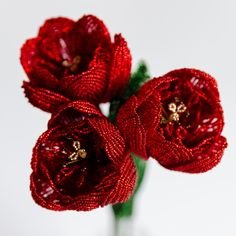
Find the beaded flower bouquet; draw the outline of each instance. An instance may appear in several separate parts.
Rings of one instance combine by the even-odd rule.
[[[224,125],[223,112],[215,79],[208,74],[198,70],[185,68],[172,71],[162,76],[150,79],[145,63],[140,63],[135,73],[131,74],[131,53],[124,38],[118,33],[112,40],[104,23],[93,15],[87,15],[76,21],[60,17],[47,20],[40,29],[37,37],[27,40],[21,50],[21,63],[29,79],[23,82],[23,88],[26,96],[31,104],[51,114],[47,130],[39,137],[33,150],[31,166],[30,188],[35,202],[45,208],[57,211],[69,210],[88,211],[108,205],[112,206],[116,223],[115,235],[122,235],[119,226],[119,220],[131,217],[135,199],[143,179],[146,163],[150,156],[167,169],[191,173],[199,173],[208,171],[219,163],[227,144],[226,140],[221,134]],[[99,104],[109,102],[110,109],[107,117],[100,111]]]

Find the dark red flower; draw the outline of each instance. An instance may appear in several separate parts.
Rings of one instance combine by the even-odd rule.
[[[110,123],[107,118],[103,116],[96,106],[84,101],[77,101],[60,108],[58,112],[54,114],[49,122],[49,129],[40,136],[33,150],[31,184],[31,189],[33,198],[39,205],[52,210],[70,210],[87,211],[110,204],[114,204],[126,201],[131,195],[134,189],[136,180],[136,171],[135,166],[130,154],[126,149],[124,141],[117,128]]]
[[[87,15],[75,22],[69,19],[60,17],[47,20],[40,29],[37,37],[26,41],[21,50],[21,62],[23,67],[29,78],[29,82],[24,82],[23,86],[27,97],[32,104],[41,108],[37,100],[34,96],[34,93],[38,93],[37,98],[40,97],[40,89],[49,95],[62,96],[74,100],[80,99],[96,103],[109,101],[122,93],[126,86],[130,77],[131,63],[131,56],[126,42],[123,37],[119,34],[115,36],[114,42],[111,42],[109,33],[103,22],[94,16]]]
[[[163,166],[169,169],[193,173],[204,172],[214,167],[220,161],[227,144],[226,139],[221,134],[224,125],[223,112],[220,102],[217,84],[214,78],[207,74],[198,70],[192,69],[179,69],[171,72],[161,77],[155,78],[144,85],[140,90],[136,96],[132,96],[120,110],[117,119],[118,125],[131,149],[133,152],[146,159],[151,156],[157,160]]]

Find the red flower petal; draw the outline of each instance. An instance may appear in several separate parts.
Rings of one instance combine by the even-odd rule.
[[[174,70],[170,72],[165,75],[166,76],[174,78],[178,78],[187,81],[191,81],[195,90],[198,90],[199,94],[208,94],[208,97],[211,99],[217,99],[215,100],[219,101],[219,93],[217,83],[215,79],[210,75],[202,71],[194,69],[188,68],[182,68],[184,69],[180,69]]]
[[[67,18],[61,17],[57,17],[59,18],[52,18],[45,21],[44,25],[40,27],[39,34],[39,36],[46,37],[54,36],[66,32],[70,31],[72,27],[73,27],[75,23],[73,20]]]
[[[162,77],[156,78],[148,82],[140,89],[135,100],[132,96],[128,102],[121,107],[117,119],[118,125],[122,132],[126,140],[130,145],[132,151],[142,150],[155,159],[163,166],[169,169],[193,173],[205,172],[214,167],[220,160],[227,145],[226,139],[221,135],[224,123],[222,106],[220,104],[219,94],[216,82],[213,77],[203,72],[193,69],[179,69],[171,72]],[[186,111],[178,113],[180,120],[169,120],[173,111],[167,108],[172,102],[177,103],[184,104]],[[134,142],[135,138],[138,137],[139,142]],[[142,126],[142,131],[138,130]],[[143,141],[140,137],[145,137]]]
[[[38,41],[40,41],[36,38],[34,38],[26,41],[23,45],[21,49],[21,58],[20,56],[21,63],[25,71],[29,76],[31,74],[32,68],[34,64],[34,58],[37,56],[38,52]]]
[[[158,160],[159,163],[163,166],[169,169],[173,169],[177,168],[180,162],[185,163],[186,163],[191,160],[192,156],[192,155],[191,151],[186,148],[183,144],[179,143],[174,143],[169,141],[161,134],[155,130],[154,131],[149,133],[148,138],[148,151],[150,156]]]
[[[103,22],[96,17],[92,15],[85,15],[80,19],[76,22],[74,27],[70,34],[71,40],[71,46],[74,48],[71,50],[76,51],[77,54],[82,56],[85,55],[93,54],[93,53],[96,49],[98,47],[102,45],[110,45],[110,41],[111,42],[109,33],[106,27]]]
[[[113,124],[108,121],[108,119],[104,119],[104,117],[94,117],[92,118],[88,118],[89,123],[96,131],[103,140],[105,147],[106,152],[109,159],[113,161],[115,165],[121,165],[123,158],[124,158],[122,154],[124,153],[125,149],[125,143],[119,131]]]
[[[103,22],[94,16],[87,15],[75,22],[69,19],[60,17],[47,20],[44,25],[40,28],[38,37],[27,41],[23,46],[21,50],[21,62],[33,86],[53,91],[67,97],[72,100],[83,99],[95,103],[105,102],[113,99],[123,92],[128,83],[130,75],[131,61],[131,56],[126,42],[120,35],[116,35],[114,44],[111,43],[109,32]]]
[[[143,125],[140,118],[139,114],[137,112],[138,104],[137,97],[133,96],[121,107],[117,116],[117,124],[120,130],[124,137],[126,142],[129,146],[130,150],[136,154],[137,155],[145,159],[147,159],[148,158],[146,150],[146,133]]]
[[[38,140],[33,152],[32,164],[31,187],[32,195],[34,199],[39,205],[52,210],[78,210],[87,211],[98,207],[125,201],[130,197],[134,189],[136,178],[136,171],[134,163],[129,154],[125,152],[124,142],[118,131],[102,114],[98,116],[91,116],[89,111],[86,115],[86,111],[93,110],[93,106],[81,101],[76,107],[74,102],[67,108],[73,107],[84,112],[85,118],[77,123],[65,126],[55,126],[44,133]],[[90,177],[81,175],[78,168],[83,163],[64,169],[63,164],[65,157],[63,151],[67,144],[62,138],[63,137],[85,134],[83,131],[81,134],[81,124],[88,119],[89,123],[94,131],[89,130],[90,135],[98,134],[94,140],[99,146],[99,151],[102,147],[105,152],[103,158],[107,158],[112,160],[109,165],[102,168],[97,160],[97,156],[91,156],[90,162],[85,162],[88,164],[95,161],[97,163],[95,167],[88,165],[85,168],[95,168],[85,173],[90,174]],[[89,188],[77,190],[73,188],[82,188],[76,184],[78,180],[83,182],[89,186]],[[64,175],[60,177],[59,186],[56,178],[58,171],[67,171]],[[50,121],[53,127],[60,117],[63,118],[64,114],[63,112],[58,112],[58,119]],[[103,175],[97,175],[93,172],[99,170]],[[80,177],[87,178],[88,182],[84,182]],[[96,176],[96,181],[90,178]],[[99,179],[99,184],[95,184]],[[95,147],[93,143],[91,147]],[[61,181],[65,182],[61,185]],[[63,192],[66,190],[67,194]],[[90,136],[89,140],[92,140]],[[109,139],[111,142],[109,145]],[[63,186],[61,190],[60,186]]]
[[[148,143],[148,150],[150,151],[150,155],[156,159],[157,159],[160,164],[164,167],[171,170],[186,172],[191,173],[200,173],[205,172],[211,169],[217,165],[220,161],[222,157],[224,150],[227,146],[227,143],[225,138],[221,136],[217,139],[213,138],[206,140],[200,145],[193,149],[186,148],[183,144],[179,143],[179,144],[168,141],[161,135],[156,132],[149,135]]]
[[[56,88],[58,88],[58,81],[63,74],[65,68],[61,65],[63,59],[67,59],[71,57],[70,53],[66,47],[66,41],[68,37],[68,33],[75,24],[72,20],[60,17],[47,20],[44,25],[40,28],[38,37],[27,41],[23,46],[21,50],[21,62],[26,72],[30,79],[35,85],[54,90]]]
[[[73,100],[81,99],[97,103],[95,102],[101,101],[101,97],[104,93],[106,88],[109,67],[108,63],[109,57],[109,53],[101,48],[98,48],[95,53],[95,56],[93,60],[90,64],[88,70],[78,75],[66,77],[61,82],[61,89],[65,95],[69,97]]]
[[[119,203],[127,201],[132,194],[134,190],[134,186],[136,185],[137,174],[135,165],[129,152],[128,152],[124,158],[122,165],[120,169],[118,181],[116,181],[116,185],[106,198],[103,204],[106,205],[110,203],[111,202],[113,202],[113,205],[117,203]],[[112,180],[113,179],[109,178],[109,182],[112,181]],[[103,189],[104,185],[100,187]]]
[[[205,137],[220,136],[223,129],[224,123],[223,111],[220,102],[219,93],[216,81],[213,77],[206,73],[195,69],[183,68],[185,69],[173,70],[166,75],[178,81],[176,87],[178,86],[181,90],[189,91],[188,98],[185,103],[187,107],[189,107],[190,116],[188,118],[191,122],[192,129],[189,132],[189,136],[187,142],[190,143],[197,142],[197,140],[201,140],[201,137]]]
[[[137,112],[139,115],[141,122],[144,127],[147,133],[149,131],[147,130],[152,130],[158,128],[161,116],[161,112],[160,105],[161,99],[159,94],[154,92],[149,91],[147,94],[144,92],[145,88],[144,86],[142,92],[140,92],[140,94],[141,96],[142,94],[146,97],[140,98],[142,97],[138,95],[139,100],[138,98],[139,105],[137,108]]]
[[[58,66],[42,58],[38,48],[40,42],[40,38],[34,38],[36,39],[31,39],[26,41],[26,43],[22,46],[21,51],[21,62],[24,69],[28,76],[29,76],[30,80],[34,85],[50,89],[54,89],[58,87],[58,79],[54,76],[59,73],[60,69]]]
[[[117,96],[121,96],[128,84],[129,78],[130,80],[131,66],[131,60],[132,60],[129,48],[128,49],[127,43],[123,37],[120,34],[115,36],[115,41],[113,47],[113,49],[111,67],[108,83],[107,91],[105,101],[109,101],[110,99],[115,97]]]
[[[68,36],[69,32],[71,31],[75,24],[75,22],[70,19],[61,17],[56,18],[48,19],[40,29],[39,32],[39,37],[41,38],[39,48],[40,52],[43,57],[58,63],[61,64],[63,60],[68,60],[72,59],[73,56],[69,50],[68,44],[70,44]]]
[[[70,102],[71,101],[67,98],[61,95],[46,89],[40,88],[36,88],[29,83],[24,81],[22,86],[24,89],[25,94],[27,98],[28,98],[30,103],[39,108],[47,112],[54,112],[58,107],[62,105]]]
[[[42,38],[39,45],[39,49],[42,57],[49,61],[51,60],[54,63],[63,68],[62,65],[63,60],[71,60],[72,56],[71,53],[68,48],[68,44],[64,38],[56,36],[51,36],[53,37],[46,38]]]
[[[62,106],[54,113],[53,113],[51,118],[48,123],[48,127],[52,128],[53,127],[60,125],[64,125],[63,120],[68,114],[67,112],[70,110],[72,110],[77,113],[76,114],[78,117],[78,112],[84,118],[85,115],[89,117],[93,116],[100,117],[104,117],[100,110],[94,105],[86,101],[78,100],[65,105],[66,106]],[[70,114],[71,116],[73,115],[71,114]]]
[[[103,203],[100,191],[99,193],[96,189],[88,194],[84,193],[79,194],[79,196],[70,196],[62,193],[56,186],[52,178],[53,173],[48,168],[46,164],[41,157],[40,152],[42,145],[46,142],[49,137],[55,133],[59,128],[49,130],[42,134],[38,140],[33,152],[33,156],[31,164],[33,172],[32,171],[30,186],[33,198],[38,204],[45,208],[57,211],[68,210],[77,210],[86,211],[91,210],[98,207]]]

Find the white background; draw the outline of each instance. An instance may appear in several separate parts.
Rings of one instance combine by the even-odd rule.
[[[38,27],[49,17],[64,16],[75,19],[80,18],[83,14],[92,13],[103,19],[112,34],[121,32],[127,40],[133,56],[133,65],[136,65],[139,59],[145,59],[151,69],[151,76],[161,75],[175,68],[190,67],[201,69],[213,75],[218,81],[222,102],[225,112],[225,124],[224,135],[228,137],[229,146],[220,164],[213,170],[205,174],[193,175],[171,172],[161,167],[154,161],[150,160],[144,186],[137,200],[136,215],[134,221],[138,233],[134,235],[161,236],[236,236],[236,161],[235,157],[236,107],[236,0],[155,0],[151,1],[105,0],[44,0],[36,1],[30,0],[8,1],[0,0],[0,142],[0,236],[40,236],[44,235],[71,236],[79,235],[88,236],[111,236],[112,215],[109,207],[86,213],[80,212],[54,212],[43,209],[34,203],[30,195],[29,184],[31,150],[38,136],[46,129],[46,125],[49,115],[31,106],[24,97],[21,84],[26,77],[19,63],[19,50],[24,41],[28,38],[36,36]]]

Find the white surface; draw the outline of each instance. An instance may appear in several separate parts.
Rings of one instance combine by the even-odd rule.
[[[19,63],[19,50],[23,42],[28,38],[36,36],[37,30],[46,18],[57,16],[65,16],[75,19],[79,18],[86,13],[92,13],[103,19],[112,34],[120,31],[127,40],[132,52],[134,66],[140,58],[144,58],[148,63],[153,76],[161,75],[175,68],[188,67],[194,67],[204,70],[217,78],[221,94],[222,102],[225,112],[225,125],[224,134],[228,137],[229,146],[220,165],[209,173],[198,175],[193,175],[171,172],[162,168],[155,162],[151,160],[149,166],[144,187],[137,201],[137,214],[134,222],[140,235],[155,236],[236,236],[236,230],[235,222],[236,216],[236,150],[235,146],[236,120],[236,30],[236,0],[176,0],[131,1],[119,0],[115,1],[107,0],[63,0],[42,0],[38,1],[26,0],[0,0],[0,105],[1,109],[0,124],[0,150],[1,154],[0,169],[0,236],[40,236],[44,235],[71,236],[79,235],[88,236],[111,236],[112,217],[109,207],[92,211],[88,213],[78,212],[63,212],[59,213],[46,210],[36,205],[31,198],[28,186],[29,182],[31,150],[38,136],[46,129],[46,125],[49,115],[34,108],[27,102],[20,87],[22,82],[26,77]]]

